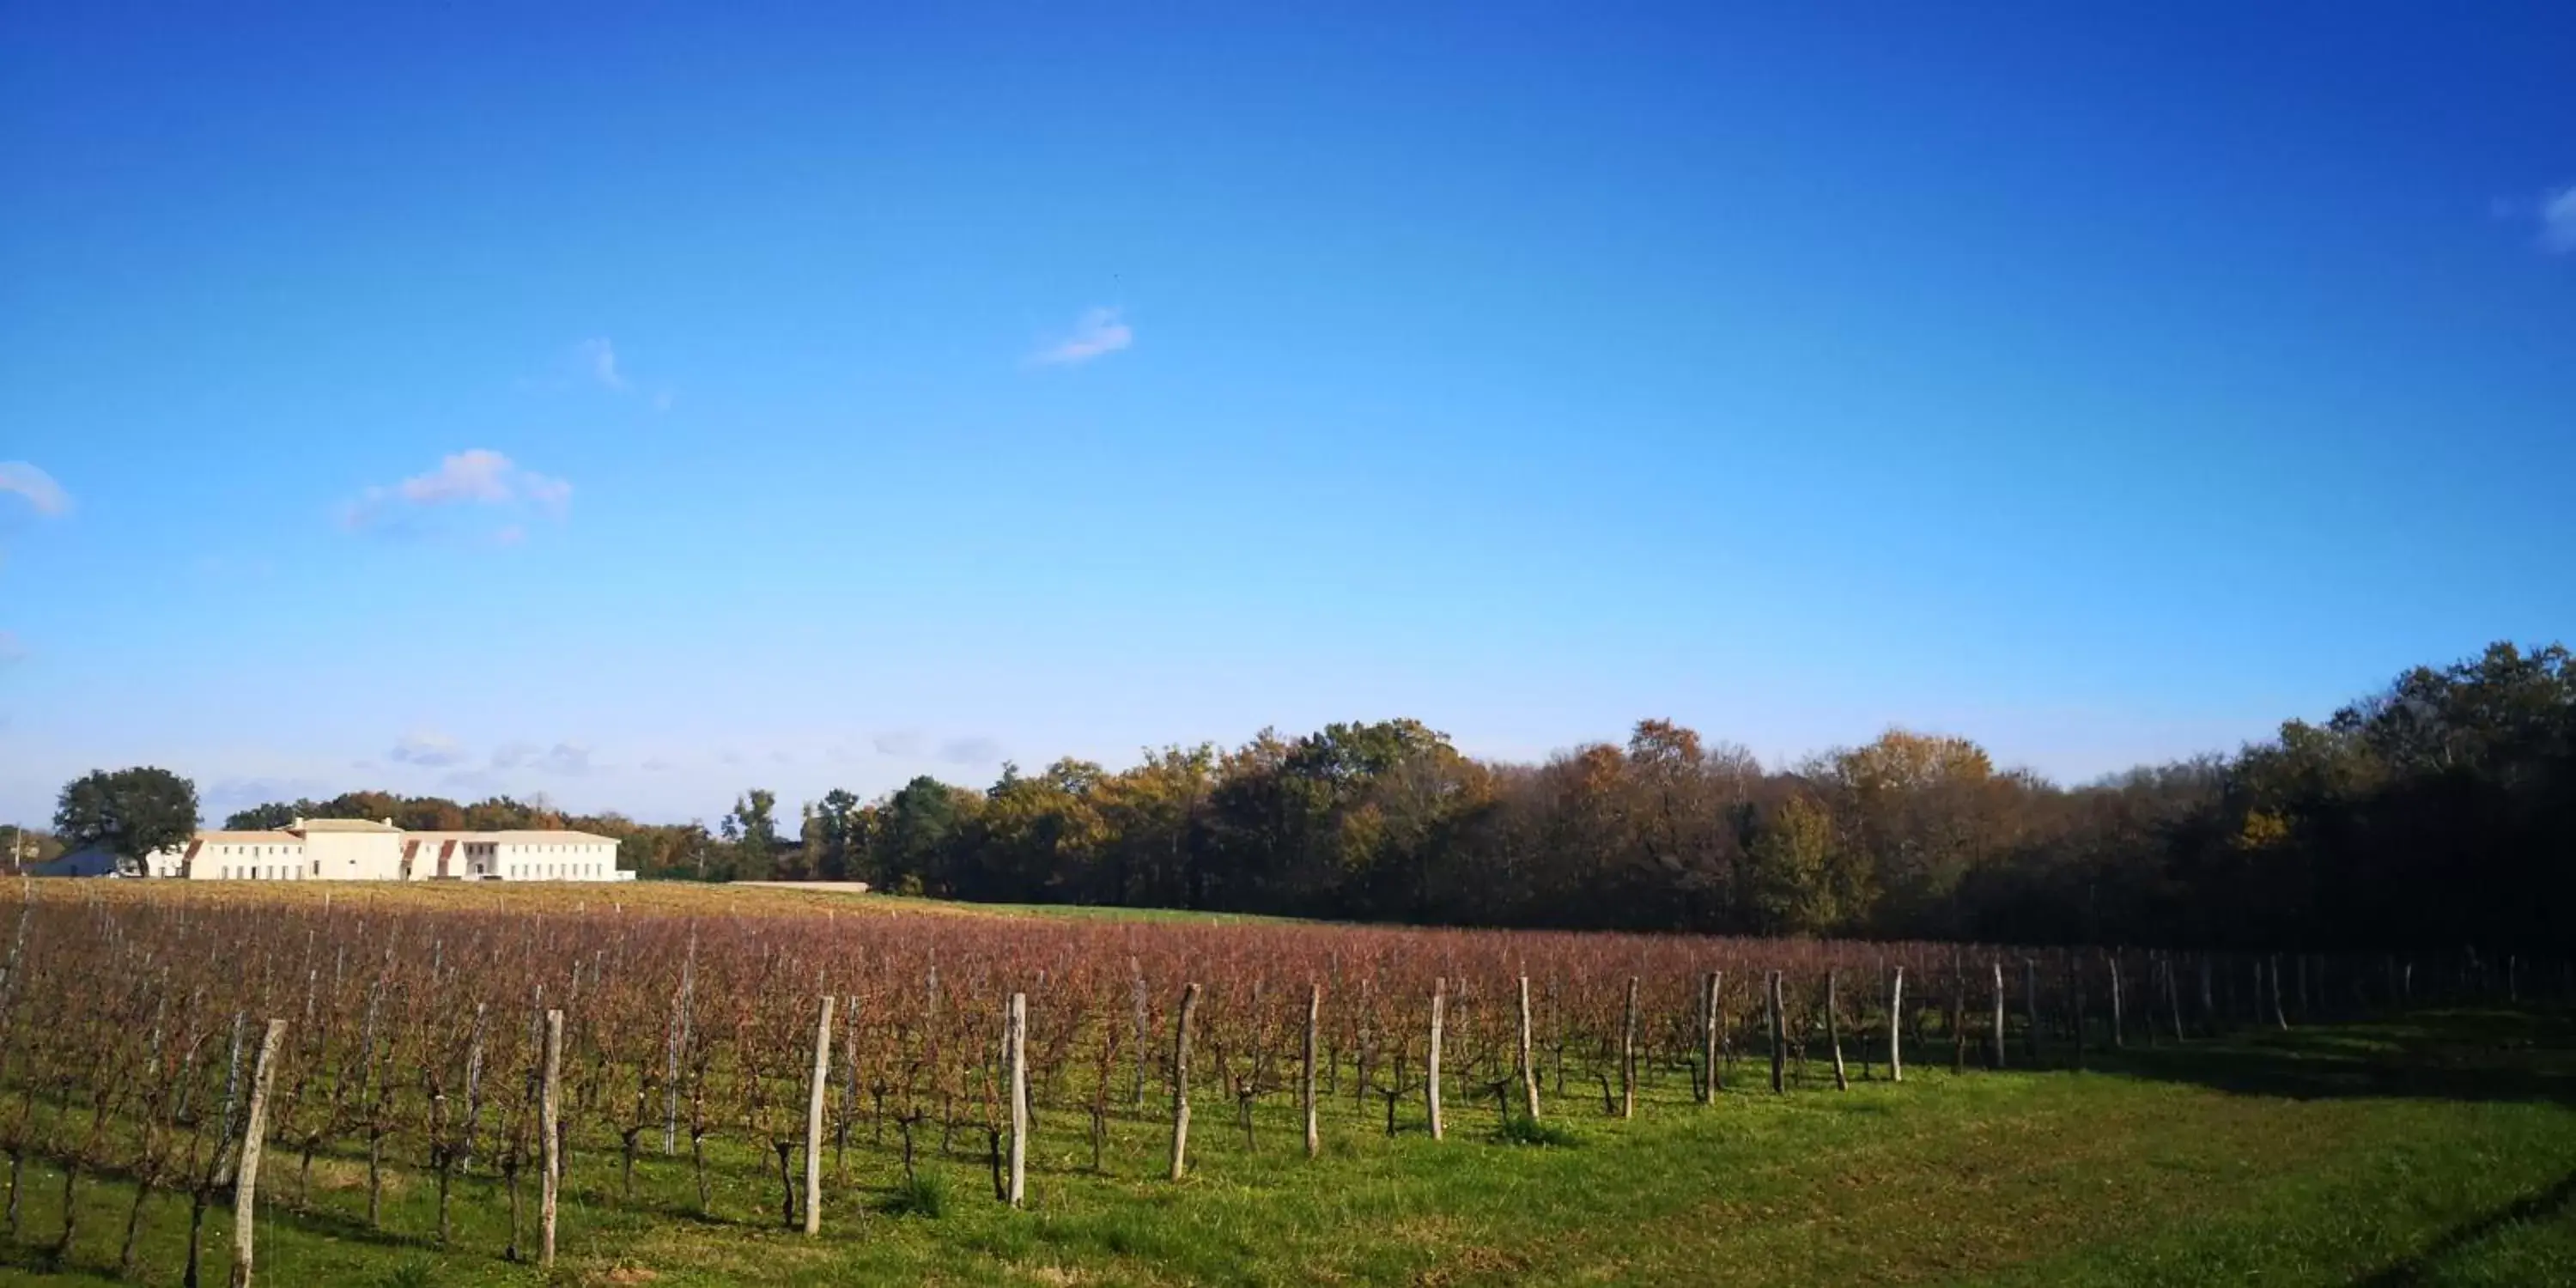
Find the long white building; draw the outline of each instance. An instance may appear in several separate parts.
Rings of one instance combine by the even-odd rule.
[[[298,819],[284,829],[260,831],[203,831],[182,845],[152,852],[146,859],[150,877],[198,880],[362,880],[373,881],[478,880],[595,882],[633,880],[634,873],[617,868],[615,839],[566,829],[483,832],[405,831],[386,821],[355,819]],[[37,875],[108,876],[116,871],[114,856],[93,847],[29,869]]]

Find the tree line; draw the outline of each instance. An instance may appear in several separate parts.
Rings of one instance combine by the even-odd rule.
[[[1421,924],[2266,948],[2546,948],[2576,935],[2576,671],[2565,648],[2500,645],[2449,667],[2418,667],[2319,724],[2297,721],[2235,753],[2154,765],[2075,787],[2003,767],[1967,738],[1897,730],[1781,768],[1665,720],[1640,721],[1624,743],[1580,746],[1533,765],[1479,760],[1413,719],[1335,725],[1297,738],[1266,731],[1239,747],[1164,747],[1122,771],[1071,758],[973,790],[925,776],[870,801],[838,789],[784,817],[772,792],[749,790],[715,828],[564,815],[502,797],[470,805],[370,792],[244,811],[234,826],[274,826],[295,815],[384,817],[418,828],[573,826],[621,838],[624,860],[646,877],[863,880],[884,891],[979,900],[1153,906]]]

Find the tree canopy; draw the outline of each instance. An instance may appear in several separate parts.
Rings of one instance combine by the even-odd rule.
[[[1150,750],[1125,770],[1067,758],[1031,774],[1011,765],[982,792],[923,776],[869,802],[839,789],[801,808],[793,836],[781,831],[772,792],[746,791],[713,837],[700,825],[642,826],[614,815],[572,819],[501,797],[472,805],[369,793],[236,814],[237,826],[276,813],[393,818],[404,827],[576,826],[621,838],[626,862],[648,875],[714,880],[777,877],[865,880],[884,890],[986,900],[1124,904],[1436,924],[2318,948],[2557,946],[2576,930],[2576,671],[2565,648],[2499,645],[2454,666],[2417,668],[2317,725],[2299,721],[2238,752],[2152,766],[2072,788],[2003,767],[1966,737],[1899,729],[1768,771],[1748,751],[1662,719],[1639,721],[1624,743],[1576,746],[1535,765],[1478,760],[1416,720],[1336,724],[1300,737],[1265,731],[1231,751],[1208,744]]]
[[[148,766],[115,771],[93,771],[63,787],[54,818],[54,830],[63,844],[74,850],[98,845],[115,855],[120,869],[135,875],[149,875],[145,856],[157,850],[186,843],[197,831],[198,805],[193,783],[167,770]]]

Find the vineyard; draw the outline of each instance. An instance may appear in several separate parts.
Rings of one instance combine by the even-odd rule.
[[[562,898],[482,906],[329,895],[279,901],[191,891],[140,897],[87,886],[23,889],[0,904],[0,1145],[8,1156],[8,1237],[42,1264],[90,1267],[153,1283],[248,1279],[259,1221],[330,1202],[354,1233],[505,1263],[546,1263],[589,1222],[688,1219],[847,1240],[887,1213],[972,1203],[1045,1208],[1049,1179],[1086,1171],[1159,1186],[1377,1136],[1418,1135],[1464,1151],[1550,1144],[1568,1123],[1726,1112],[1725,1097],[1815,1095],[1903,1081],[1907,1070],[2073,1069],[2117,1051],[2317,1023],[2450,999],[2563,995],[2567,968],[2455,955],[2438,960],[1252,925],[688,910],[666,902]],[[185,1229],[183,1258],[146,1255],[145,1228]],[[53,1187],[40,1225],[29,1192],[39,1170]],[[964,1173],[980,1183],[950,1194],[938,1178]]]

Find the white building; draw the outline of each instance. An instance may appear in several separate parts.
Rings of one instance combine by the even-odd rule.
[[[270,831],[204,831],[183,845],[155,851],[146,858],[150,877],[201,880],[397,880],[624,881],[635,875],[616,866],[616,840],[568,829],[479,832],[405,832],[387,820],[299,819],[286,828]],[[36,875],[91,876],[115,873],[114,856],[95,846],[28,869]]]

